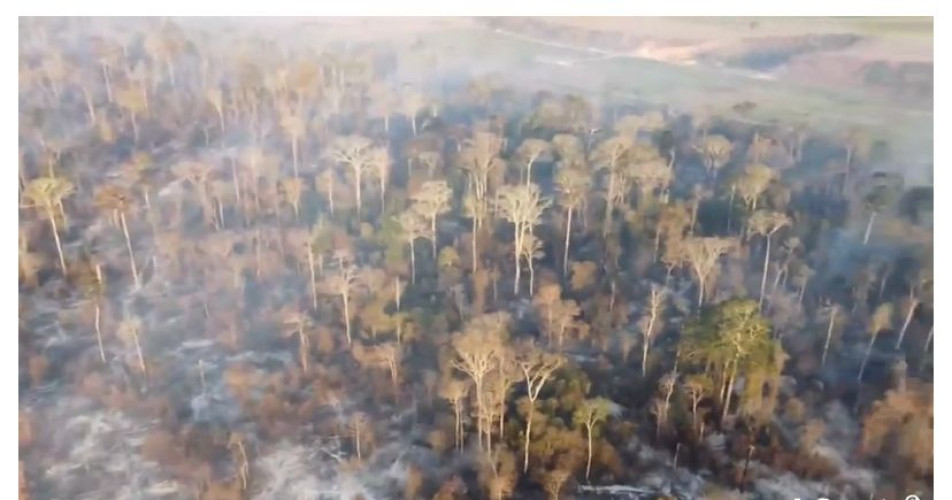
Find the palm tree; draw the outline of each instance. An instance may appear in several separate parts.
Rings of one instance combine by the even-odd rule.
[[[748,222],[748,226],[751,231],[764,237],[766,245],[758,303],[758,307],[762,307],[764,296],[771,249],[771,236],[784,227],[789,225],[791,221],[785,214],[778,212],[774,212],[763,210],[759,210],[752,215]]]
[[[59,235],[56,221],[62,207],[63,200],[75,191],[73,183],[61,177],[41,177],[32,180],[28,183],[24,192],[24,198],[28,205],[38,209],[44,213],[50,222],[63,274],[67,276],[67,267]]]
[[[94,308],[94,325],[96,336],[98,349],[101,359],[104,364],[107,362],[104,350],[101,327],[101,317],[102,301],[105,295],[105,285],[101,278],[101,273],[98,264],[89,264],[91,266],[81,267],[82,272],[79,276],[79,283],[84,297]]]
[[[879,334],[892,326],[893,314],[893,306],[889,303],[879,304],[869,322],[867,332],[870,338],[857,378],[857,382],[862,382],[862,378],[864,374],[871,351]]]
[[[140,131],[138,121],[138,117],[148,110],[148,104],[140,90],[130,86],[120,88],[117,93],[116,100],[118,105],[127,112],[133,129],[135,142],[139,143]]]
[[[143,327],[141,320],[134,316],[122,320],[116,333],[123,342],[133,344],[135,349],[140,370],[144,377],[148,380],[148,375],[140,340],[141,334]]]
[[[876,216],[890,206],[895,200],[901,191],[903,183],[903,179],[900,175],[892,174],[878,173],[873,176],[870,185],[862,200],[864,206],[869,213],[869,217],[863,239],[863,244],[867,245],[870,238]]]
[[[559,194],[558,201],[566,214],[565,239],[563,257],[563,276],[567,275],[568,271],[569,253],[573,215],[585,202],[591,186],[591,178],[579,168],[568,167],[560,169],[556,175],[556,181]]]
[[[132,195],[127,190],[117,185],[112,185],[101,188],[96,196],[97,206],[113,218],[118,218],[124,237],[130,260],[130,266],[136,288],[138,289],[141,285],[130,235],[126,219],[126,213],[133,205]]]

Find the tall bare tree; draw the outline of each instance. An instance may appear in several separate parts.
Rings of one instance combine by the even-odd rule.
[[[414,242],[420,238],[435,240],[435,235],[430,232],[430,227],[427,222],[421,214],[412,208],[403,212],[397,217],[397,221],[401,229],[402,237],[408,244],[411,258],[411,283],[415,284],[416,269],[415,260]]]
[[[667,294],[666,290],[652,283],[645,316],[643,314],[640,324],[642,332],[642,376],[646,377],[648,353],[651,345],[654,340],[656,329],[661,324],[665,299]]]
[[[401,111],[411,125],[413,135],[417,136],[417,117],[422,110],[427,106],[426,98],[419,92],[408,88],[401,97],[400,104]]]
[[[468,381],[453,378],[449,378],[444,381],[440,391],[440,397],[446,400],[453,408],[455,419],[455,449],[461,451],[463,446],[464,438],[464,431],[462,423],[462,413],[471,385]]]
[[[378,146],[371,149],[368,155],[367,162],[370,176],[377,180],[380,197],[381,214],[386,210],[386,197],[387,187],[389,183],[392,164],[392,160],[388,149],[382,146]]]
[[[720,257],[734,246],[734,242],[730,239],[713,237],[693,237],[686,239],[681,247],[681,258],[691,267],[698,281],[698,309],[703,305],[707,284],[717,268]]]
[[[558,355],[546,353],[533,345],[527,345],[517,358],[517,363],[524,376],[529,402],[529,409],[526,419],[526,429],[524,439],[524,463],[523,472],[527,472],[529,463],[529,451],[531,439],[532,423],[536,402],[542,389],[547,381],[551,378],[555,371],[563,365],[565,359]]]
[[[466,325],[462,333],[454,337],[452,343],[455,355],[451,363],[454,368],[466,374],[473,380],[476,399],[476,414],[481,417],[485,412],[484,382],[488,374],[497,367],[499,357],[506,349],[505,341],[509,319],[509,315],[505,313],[493,313],[474,317]],[[477,418],[477,429],[480,448],[484,448],[482,438],[491,422],[484,422],[483,418]]]
[[[532,166],[538,161],[547,159],[551,152],[551,145],[546,141],[539,139],[530,138],[524,140],[516,150],[516,156],[525,162],[525,184],[528,185],[532,182],[531,177]],[[522,177],[520,172],[520,178]]]
[[[337,137],[331,142],[327,151],[328,157],[334,161],[344,165],[349,168],[353,176],[355,194],[357,205],[358,217],[361,211],[362,203],[361,190],[365,171],[369,168],[371,161],[372,143],[370,139],[361,136],[352,135]]]
[[[729,160],[733,149],[733,145],[730,140],[723,136],[714,134],[706,136],[695,147],[708,173],[712,178],[716,178],[717,173]]]
[[[412,194],[411,199],[414,201],[413,210],[425,218],[429,222],[431,235],[433,256],[436,257],[437,245],[437,217],[450,211],[451,207],[450,201],[453,195],[453,190],[445,180],[434,180],[432,181],[425,181],[420,187],[418,191]]]
[[[533,227],[541,222],[542,213],[552,202],[547,198],[542,198],[538,186],[534,184],[529,185],[505,186],[499,190],[499,198],[497,206],[497,211],[514,226],[514,255],[515,265],[514,294],[518,295],[521,270],[520,256],[525,247],[524,238],[531,233]]]
[[[345,326],[345,335],[349,346],[352,342],[351,327],[351,315],[350,302],[355,292],[360,285],[361,271],[350,263],[344,263],[332,272],[325,275],[324,279],[320,285],[319,290],[326,295],[337,296],[341,298],[343,308],[342,313]]]
[[[604,196],[606,203],[603,230],[603,235],[607,235],[610,231],[612,215],[622,187],[621,177],[623,172],[623,158],[634,144],[631,137],[622,135],[617,135],[598,144],[592,153],[590,160],[596,169],[607,171],[607,184]]]
[[[573,415],[573,421],[577,427],[585,427],[587,439],[587,460],[585,477],[587,482],[589,480],[592,460],[592,448],[593,434],[597,426],[612,414],[612,404],[610,400],[601,397],[584,400],[578,407]]]
[[[306,122],[304,117],[298,112],[287,110],[282,112],[280,119],[280,126],[290,142],[292,151],[292,166],[295,179],[299,177],[300,140],[305,136],[306,130]]]

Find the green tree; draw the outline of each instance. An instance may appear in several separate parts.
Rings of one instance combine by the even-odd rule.
[[[721,421],[728,415],[734,385],[738,374],[759,366],[768,361],[773,349],[770,337],[770,324],[759,312],[758,304],[752,300],[738,299],[731,299],[705,309],[700,316],[687,324],[685,328],[682,352],[687,360],[696,362],[707,369],[715,369],[719,381],[722,404]]]
[[[581,405],[577,408],[573,414],[573,421],[576,427],[584,427],[586,431],[587,441],[587,459],[585,479],[589,481],[592,458],[592,446],[593,435],[598,425],[606,419],[612,414],[613,404],[610,400],[600,397],[583,400]]]

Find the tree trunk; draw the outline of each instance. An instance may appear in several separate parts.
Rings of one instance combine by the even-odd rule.
[[[871,336],[866,350],[864,356],[857,378],[857,381],[861,383],[868,361],[871,351],[876,340],[878,336],[878,331]]]
[[[758,305],[758,309],[762,311],[767,278],[771,245],[771,239],[769,233],[766,236],[766,245],[765,256],[763,266]]]
[[[530,406],[527,418],[524,448],[524,467],[523,471],[525,474],[528,470],[529,460],[529,450],[531,438],[531,426],[534,409],[534,401],[530,399]]]
[[[906,317],[899,333],[897,341],[895,345],[895,349],[900,349],[905,335],[908,328],[910,324],[915,311],[919,304],[919,300],[917,298],[913,298],[910,304]]]
[[[567,276],[568,269],[571,229],[573,210],[570,206],[567,215],[566,230],[564,250],[563,259],[563,277]]]
[[[410,121],[411,123],[413,136],[417,136],[417,129],[416,116],[414,115],[410,117]]]
[[[698,432],[698,428],[697,409],[699,402],[699,398],[692,397],[692,430],[696,433]]]
[[[236,197],[236,207],[241,208],[241,195],[239,178],[238,177],[236,161],[233,156],[231,163],[232,179]]]
[[[132,112],[130,115],[131,122],[133,129],[134,135],[134,139],[135,143],[139,143],[139,128],[137,122],[136,113]]]
[[[394,299],[397,311],[400,311],[401,307],[401,285],[399,276],[394,278]],[[398,331],[399,333],[400,322],[397,322]]]
[[[730,234],[732,225],[732,218],[734,202],[736,190],[736,187],[732,186],[731,189],[731,194],[729,200],[728,212],[727,225],[727,233]]]
[[[144,376],[147,377],[146,367],[143,354],[141,348],[138,332],[133,332],[133,337],[136,351],[139,363],[140,369]]]
[[[435,261],[437,258],[437,244],[436,221],[436,216],[434,215],[431,219],[431,232],[432,240],[431,238],[432,248],[432,255]]]
[[[828,350],[830,344],[836,316],[837,312],[836,308],[832,309],[827,333],[821,358],[821,368],[825,367],[825,361],[827,356]]]
[[[218,211],[219,230],[222,230],[225,226],[224,213],[223,208],[223,204],[221,198],[216,198],[217,211]]]
[[[529,294],[530,298],[534,293],[534,269],[533,260],[531,256],[528,260],[528,264],[530,277],[529,286],[530,284]]]
[[[107,99],[110,104],[113,103],[113,96],[111,84],[111,80],[108,67],[106,64],[101,64],[102,72],[107,95]]]
[[[135,258],[128,229],[124,212],[120,212],[120,220],[122,227],[123,233],[125,237],[127,249],[129,253],[131,270],[133,275],[135,285],[137,289],[141,286],[139,275],[135,261]]]
[[[462,450],[462,438],[461,411],[461,402],[457,400],[454,404],[455,424],[455,445],[457,450]]]
[[[101,361],[105,364],[106,363],[106,359],[103,345],[101,327],[101,308],[99,304],[97,299],[95,306],[95,328],[99,352],[101,357]]]
[[[59,259],[63,273],[64,277],[68,274],[67,268],[64,256],[60,239],[58,234],[58,230],[57,225],[55,219],[55,215],[51,210],[48,214],[51,225],[54,238],[58,253]]]
[[[357,202],[358,222],[360,218],[362,210],[361,185],[361,181],[362,181],[359,169],[355,169],[355,191]]]
[[[703,306],[703,302],[705,289],[705,283],[703,278],[699,274],[698,277],[698,307],[699,311]]]
[[[587,445],[588,443],[587,452],[587,461],[585,478],[587,482],[589,481],[591,465],[592,457],[592,429],[591,425],[587,425]]]
[[[478,267],[477,247],[476,243],[477,237],[477,226],[474,218],[471,239],[471,243],[472,261],[471,265],[472,269],[472,273],[476,274],[475,273]]]
[[[343,294],[342,293],[342,297],[344,308],[345,329],[346,339],[349,345],[351,345],[351,330],[349,310],[349,299],[347,293]]]
[[[853,147],[847,145],[846,150],[846,161],[845,166],[844,179],[841,193],[844,192],[849,184],[852,167]]]
[[[291,139],[292,155],[292,164],[294,176],[295,180],[299,178],[298,169],[298,140],[295,136]]]
[[[95,125],[96,121],[96,114],[94,105],[92,99],[92,97],[87,88],[84,85],[82,89],[84,96],[84,98],[87,109],[87,113],[90,125]]]
[[[222,135],[222,138],[224,141],[225,129],[224,113],[221,107],[216,107],[216,109],[219,119],[220,127]]]
[[[521,272],[520,251],[519,253],[521,240],[518,227],[517,225],[514,241],[515,272],[514,283],[514,296],[518,296],[519,292],[519,287]]]
[[[482,380],[479,378],[475,378],[474,382],[476,394],[477,409],[476,413],[477,417],[477,432],[480,450],[483,450],[483,433],[482,390]]]
[[[415,257],[413,241],[411,240],[409,244],[410,249],[411,271],[411,284],[415,284],[415,277],[416,273],[415,268]]]
[[[298,333],[299,339],[299,355],[302,371],[303,373],[307,373],[308,369],[308,363],[307,340],[305,339],[303,329],[299,329]]]
[[[868,243],[877,213],[873,210],[870,215],[864,236],[863,243],[864,246],[868,244]]]
[[[317,310],[318,306],[316,283],[315,270],[313,249],[309,241],[307,250],[308,254],[308,261],[310,280],[310,286],[313,304],[314,309]]]
[[[729,412],[733,388],[736,377],[737,367],[738,362],[736,354],[732,364],[732,368],[730,376],[728,380],[721,417],[722,425]]]
[[[606,199],[606,204],[603,225],[603,237],[608,235],[611,224],[611,220],[613,209],[613,202],[612,200],[614,193],[615,175],[613,171],[609,176],[609,184]]]

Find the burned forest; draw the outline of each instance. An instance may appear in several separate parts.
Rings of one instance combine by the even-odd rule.
[[[859,124],[834,131],[807,118],[755,119],[739,104],[713,111],[620,98],[611,93],[536,87],[491,75],[426,70],[437,58],[424,45],[365,42],[286,43],[264,34],[171,19],[20,18],[19,59],[19,499],[524,499],[597,498],[683,499],[902,498],[911,493],[933,499],[933,266],[932,187],[902,175],[903,158],[888,140]]]

